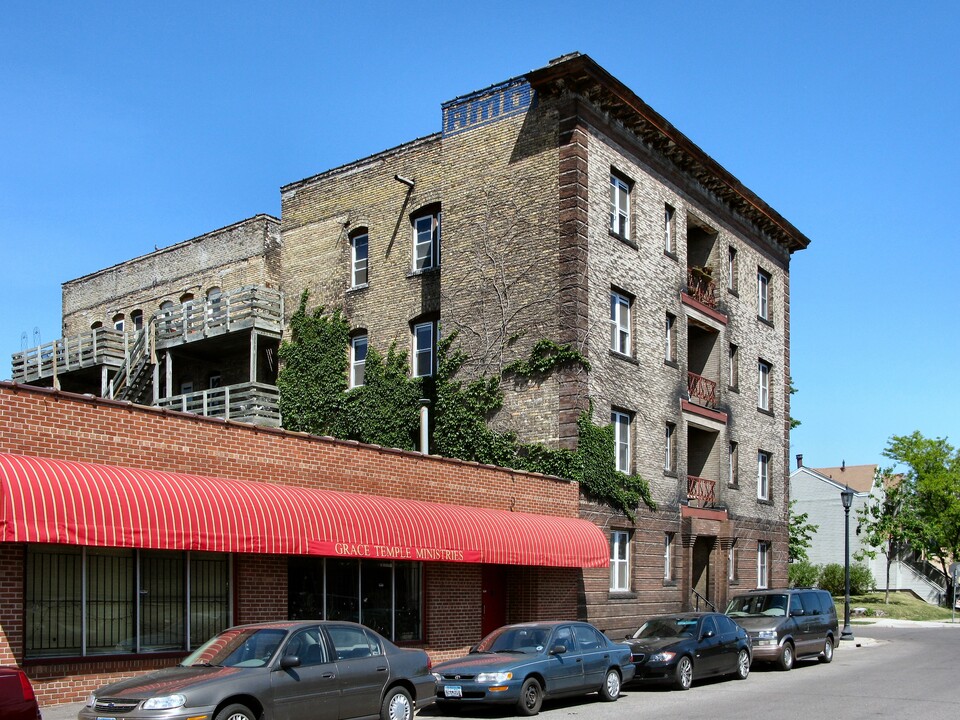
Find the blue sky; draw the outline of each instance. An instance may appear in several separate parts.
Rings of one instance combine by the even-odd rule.
[[[441,129],[440,103],[543,65],[574,49],[590,55],[813,240],[807,250],[794,255],[791,270],[793,413],[803,423],[792,435],[791,456],[801,451],[813,467],[879,462],[889,436],[917,431],[960,443],[960,413],[956,408],[960,322],[956,273],[960,270],[960,231],[951,214],[960,196],[960,64],[956,49],[960,10],[958,3],[826,2],[642,2],[603,6],[559,0],[526,3],[324,2],[55,2],[7,0],[3,8],[4,41],[0,46],[0,244],[7,269],[0,287],[0,377],[8,377],[10,353],[60,336],[60,283],[262,212],[279,215],[279,186]]]

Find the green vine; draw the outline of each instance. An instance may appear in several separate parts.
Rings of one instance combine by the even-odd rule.
[[[453,347],[457,334],[443,338],[437,345],[438,369],[434,378],[410,378],[406,355],[391,345],[385,357],[368,347],[363,386],[347,389],[350,327],[338,309],[329,314],[322,306],[308,313],[306,291],[291,321],[291,340],[281,343],[280,356],[283,365],[277,380],[284,428],[404,449],[414,449],[419,432],[419,398],[427,398],[432,404],[431,448],[435,454],[577,480],[585,494],[619,509],[632,520],[641,502],[656,510],[647,481],[638,475],[626,475],[614,469],[615,446],[613,426],[596,426],[587,411],[578,420],[579,441],[577,451],[551,449],[536,443],[520,443],[515,433],[494,431],[488,423],[503,406],[503,392],[500,377],[483,377],[464,382],[457,377],[469,356]],[[580,352],[546,339],[535,344],[529,359],[511,363],[506,370],[522,376],[547,373],[573,363],[589,370],[589,363]]]
[[[541,339],[532,348],[529,360],[519,359],[506,365],[504,370],[525,377],[547,374],[553,370],[566,365],[579,365],[589,372],[591,368],[589,361],[578,351],[567,345],[561,345],[549,339]]]

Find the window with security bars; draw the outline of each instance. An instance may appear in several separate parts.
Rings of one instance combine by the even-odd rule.
[[[25,578],[24,654],[27,658],[72,657],[165,651],[189,651],[231,624],[229,561],[227,554],[43,545],[28,545]]]

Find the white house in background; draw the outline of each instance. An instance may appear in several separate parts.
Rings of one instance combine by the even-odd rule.
[[[811,564],[844,563],[844,513],[840,493],[847,487],[855,493],[850,511],[850,543],[851,563],[859,551],[869,549],[856,532],[858,511],[871,501],[870,497],[878,465],[862,465],[821,468],[810,468],[802,465],[802,456],[798,456],[798,467],[790,474],[790,500],[795,502],[792,507],[795,514],[807,513],[809,522],[820,527],[812,538],[808,553]],[[909,554],[892,562],[890,569],[890,590],[910,590],[929,603],[939,603],[945,590],[942,574],[931,565]],[[876,559],[865,558],[863,562],[870,568],[879,590],[883,590],[886,582],[886,558],[878,549]]]

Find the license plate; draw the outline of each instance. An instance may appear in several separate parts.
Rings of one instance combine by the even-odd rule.
[[[95,719],[98,720],[116,720],[116,718],[112,717],[99,716]]]
[[[444,693],[445,697],[452,698],[462,698],[462,686],[444,686]]]

